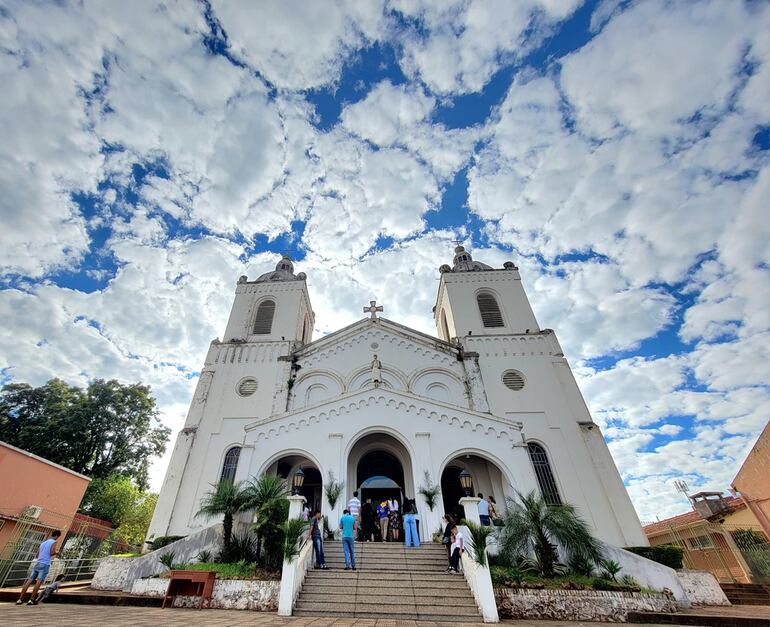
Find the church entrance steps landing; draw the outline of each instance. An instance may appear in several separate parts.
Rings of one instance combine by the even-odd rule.
[[[770,585],[764,584],[739,584],[721,584],[721,587],[728,599],[732,604],[743,605],[770,605]]]
[[[445,572],[447,564],[446,549],[441,545],[431,544],[409,549],[398,543],[355,543],[357,571],[345,571],[342,547],[340,542],[326,542],[325,547],[326,562],[330,570],[309,570],[294,610],[294,616],[341,617],[362,619],[387,618],[394,620],[430,620],[444,623],[479,620],[481,614],[462,574],[450,575]]]

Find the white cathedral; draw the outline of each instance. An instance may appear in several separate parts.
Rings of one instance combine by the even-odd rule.
[[[372,302],[360,321],[313,341],[314,316],[304,272],[295,274],[292,261],[285,255],[274,270],[252,281],[241,276],[223,339],[211,342],[183,430],[179,433],[148,536],[186,535],[211,523],[196,516],[202,496],[220,479],[242,480],[265,473],[277,473],[289,482],[304,474],[301,492],[310,504],[335,521],[355,489],[364,498],[409,498],[417,501],[422,539],[429,541],[444,512],[457,512],[462,493],[459,478],[462,469],[470,473],[474,492],[493,497],[502,511],[507,498],[537,489],[549,503],[573,503],[600,539],[619,547],[649,544],[598,426],[594,423],[553,330],[540,328],[523,288],[519,271],[511,261],[496,269],[474,260],[462,246],[456,247],[453,266],[441,265],[434,315],[438,338],[417,331],[377,315],[383,309]],[[441,486],[441,496],[432,512],[417,491],[432,481]],[[342,496],[332,511],[322,488],[331,479],[345,484]]]

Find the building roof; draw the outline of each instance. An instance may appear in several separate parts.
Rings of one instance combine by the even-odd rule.
[[[50,466],[54,467],[71,474],[91,482],[91,478],[44,458],[19,448],[0,440],[0,446],[16,451],[28,457],[33,458]]]
[[[694,510],[681,514],[643,526],[643,530],[648,537],[663,532],[668,531],[670,527],[682,527],[697,522],[706,520],[697,511]],[[741,508],[745,506],[741,500],[732,496],[727,496],[723,499],[728,509],[721,513],[726,514]]]

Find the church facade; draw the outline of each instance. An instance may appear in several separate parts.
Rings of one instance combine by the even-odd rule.
[[[177,438],[148,536],[185,535],[212,523],[196,516],[202,496],[221,479],[243,480],[267,472],[285,477],[290,484],[299,469],[304,475],[302,494],[334,522],[355,489],[365,498],[416,499],[424,541],[438,529],[443,512],[457,513],[461,491],[459,473],[470,472],[474,492],[495,498],[499,512],[516,492],[539,491],[549,503],[573,503],[600,539],[617,546],[644,545],[648,543],[599,427],[594,423],[553,330],[540,328],[523,288],[519,271],[511,261],[496,269],[474,260],[462,247],[456,247],[453,265],[442,265],[434,314],[437,336],[426,335],[380,316],[382,308],[371,302],[360,321],[313,341],[314,316],[304,273],[295,274],[292,261],[284,256],[275,269],[252,281],[240,277],[224,338],[211,342],[185,424]],[[336,507],[332,510],[322,489],[331,479],[345,486]],[[418,490],[433,483],[442,489],[434,510],[430,510]]]

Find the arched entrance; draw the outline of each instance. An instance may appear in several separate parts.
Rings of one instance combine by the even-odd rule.
[[[481,493],[488,500],[493,499],[496,503],[495,508],[498,514],[502,516],[506,510],[506,499],[511,493],[510,484],[500,468],[493,462],[471,452],[454,456],[447,461],[441,476],[441,486],[444,511],[452,515],[456,522],[464,517],[463,508],[458,504],[464,493],[460,484],[459,475],[462,470],[466,470],[470,473],[473,484],[472,491],[474,497]]]
[[[268,466],[265,472],[277,475],[286,480],[288,486],[291,490],[294,474],[301,469],[304,474],[304,481],[299,493],[305,497],[307,506],[311,511],[320,510],[322,506],[323,492],[323,481],[320,471],[310,459],[301,455],[288,455],[278,459]]]
[[[384,450],[371,450],[360,458],[357,465],[355,484],[359,491],[359,497],[364,501],[369,498],[376,502],[386,499],[396,499],[401,503],[404,497],[404,472],[401,462],[391,452]]]

